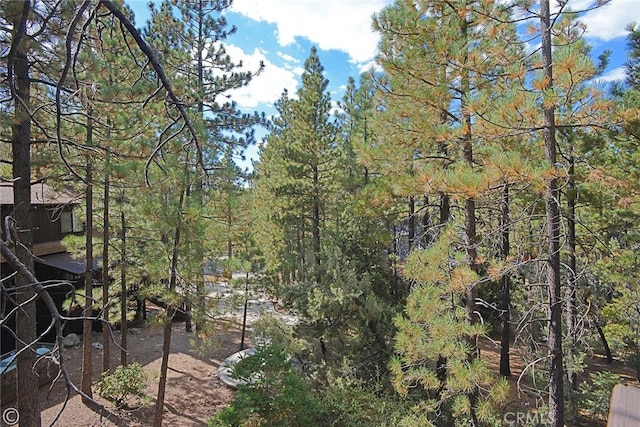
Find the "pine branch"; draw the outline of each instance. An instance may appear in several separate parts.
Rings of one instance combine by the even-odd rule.
[[[112,1],[108,0],[100,0],[100,4],[104,5],[125,27],[134,39],[141,50],[149,60],[173,104],[178,110],[195,144],[198,155],[198,163],[204,166],[203,153],[196,132],[183,104],[174,92],[161,64],[150,46],[145,42],[140,33],[132,23]],[[156,155],[169,140],[159,142],[153,152],[152,156]],[[150,185],[149,181],[148,170],[144,173],[148,185]]]

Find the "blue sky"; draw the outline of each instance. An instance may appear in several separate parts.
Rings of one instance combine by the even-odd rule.
[[[371,29],[371,16],[393,0],[234,0],[231,8],[225,12],[229,24],[238,27],[238,31],[226,41],[227,50],[235,62],[242,61],[248,70],[256,69],[260,61],[265,62],[265,70],[246,87],[233,93],[232,97],[244,111],[263,111],[270,115],[274,113],[273,105],[285,88],[293,95],[299,84],[304,62],[312,45],[316,46],[325,71],[333,101],[340,100],[349,75],[356,77],[373,65],[378,37]],[[601,80],[608,81],[624,79],[623,64],[626,58],[626,26],[631,22],[640,22],[640,0],[611,0],[607,5],[584,14],[581,19],[587,26],[586,38],[593,50],[594,58],[607,48],[613,52],[610,64]],[[136,14],[137,27],[141,27],[148,16],[147,0],[126,0]],[[574,10],[584,10],[593,4],[594,0],[568,0],[568,6]],[[255,149],[247,154],[255,158]]]

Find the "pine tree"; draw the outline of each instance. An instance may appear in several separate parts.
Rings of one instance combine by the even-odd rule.
[[[6,3],[4,13],[13,31],[9,39],[11,47],[7,60],[7,71],[8,83],[13,100],[13,119],[11,128],[14,210],[15,225],[13,230],[15,245],[13,249],[20,262],[31,272],[35,271],[32,251],[31,200],[31,121],[30,112],[32,108],[30,67],[31,55],[27,37],[27,25],[32,6],[29,1]],[[37,339],[35,291],[27,278],[17,275],[14,286],[19,290],[16,296],[16,303],[22,306],[16,316],[16,349],[19,353],[17,360],[17,380],[18,412],[25,417],[20,421],[29,425],[40,426],[40,407],[38,397],[38,380],[32,366],[36,363],[36,354],[27,348]]]
[[[637,330],[638,292],[637,282],[638,260],[636,247],[640,237],[635,226],[638,220],[638,154],[637,145],[640,140],[638,113],[640,109],[640,83],[638,79],[640,67],[640,30],[631,23],[628,27],[626,73],[627,77],[623,84],[616,85],[612,92],[617,102],[616,121],[618,125],[611,132],[589,140],[587,156],[590,165],[598,165],[588,173],[588,179],[581,194],[587,199],[589,211],[589,225],[601,232],[589,242],[598,254],[589,271],[593,278],[588,289],[590,303],[595,307],[590,316],[606,352],[609,364],[613,361],[614,346],[608,343],[620,340],[626,342],[618,354],[626,359],[635,369],[636,377],[640,377],[640,335]]]
[[[225,96],[228,91],[245,85],[253,78],[254,72],[240,71],[227,54],[224,45],[225,39],[236,31],[235,26],[228,30],[226,19],[221,13],[231,4],[227,1],[200,1],[196,2],[164,1],[158,9],[152,6],[152,18],[145,32],[174,81],[182,82],[180,96],[200,134],[200,139],[207,144],[196,144],[176,158],[188,165],[182,172],[185,176],[177,182],[185,189],[179,198],[180,204],[189,214],[189,222],[174,222],[172,264],[178,267],[177,257],[183,260],[181,264],[189,269],[181,274],[182,279],[192,279],[195,284],[196,301],[200,305],[204,299],[203,260],[206,251],[204,237],[205,177],[217,169],[227,146],[241,150],[252,142],[253,136],[250,126],[261,120],[259,115],[241,113],[234,103],[228,101]],[[157,402],[155,424],[159,426],[162,422],[163,401],[171,333],[171,315],[166,320],[164,337],[165,341],[161,376]],[[180,286],[188,293],[187,283],[178,283],[171,277],[169,281],[169,294],[174,293],[173,287]],[[195,321],[197,328],[205,325],[206,309],[200,307],[195,311],[203,316]]]
[[[307,277],[305,270],[313,271],[313,278],[317,284],[322,283],[322,245],[323,213],[325,209],[325,202],[334,191],[332,187],[332,175],[335,168],[337,127],[329,120],[331,106],[329,93],[325,91],[329,82],[323,76],[324,69],[319,60],[316,49],[312,48],[309,56],[306,61],[302,78],[302,87],[297,91],[298,99],[290,99],[285,92],[276,106],[281,116],[273,123],[274,130],[268,137],[262,153],[256,181],[260,192],[261,187],[273,197],[277,196],[282,206],[275,207],[278,211],[271,211],[271,218],[277,218],[278,226],[284,230],[285,221],[294,221],[294,235],[289,235],[286,251],[297,254],[298,274],[302,271],[303,280]],[[309,257],[312,261],[311,266],[307,267]],[[311,238],[306,238],[310,232]]]
[[[464,351],[454,356],[445,348],[424,356],[424,364],[419,362],[420,351],[410,348],[411,339],[399,339],[396,349],[400,356],[392,366],[397,385],[403,392],[402,378],[419,381],[421,373],[443,383],[433,405],[422,408],[419,416],[424,416],[452,399],[452,412],[467,415],[472,426],[490,421],[491,407],[500,401],[489,399],[489,405],[479,403],[480,384],[463,392],[452,385],[465,376],[465,369],[474,370],[483,365],[477,358],[476,340],[483,332],[478,323],[476,302],[482,277],[482,259],[489,255],[480,253],[477,225],[478,202],[491,194],[492,187],[505,179],[499,168],[496,142],[509,136],[483,117],[491,107],[492,94],[520,72],[522,55],[513,25],[508,24],[508,12],[503,6],[489,2],[480,5],[464,1],[455,3],[434,1],[410,4],[398,2],[382,11],[375,19],[375,27],[381,34],[379,61],[387,74],[379,80],[380,108],[375,121],[377,143],[372,144],[372,150],[393,179],[394,193],[413,199],[435,193],[445,202],[439,211],[447,213],[449,203],[457,203],[464,217],[450,225],[460,229],[461,241],[450,240],[456,233],[448,233],[447,244],[464,250],[464,257],[445,250],[453,259],[450,267],[417,253],[409,257],[409,263],[418,258],[427,262],[422,274],[415,263],[405,270],[407,277],[416,281],[407,302],[406,319],[397,317],[399,336],[412,335],[407,329],[424,323],[421,316],[450,317],[449,336],[464,340]],[[431,314],[419,314],[419,304],[409,310],[409,305],[424,301],[426,291],[443,292],[432,297],[449,294],[451,303],[436,309],[424,309]],[[436,328],[424,327],[425,342],[432,338],[434,347],[445,344],[444,324]],[[436,268],[444,269],[450,274],[437,281],[424,279]],[[426,360],[438,354],[442,357],[431,366]],[[433,381],[424,389],[436,392]],[[489,375],[481,381],[492,381]]]

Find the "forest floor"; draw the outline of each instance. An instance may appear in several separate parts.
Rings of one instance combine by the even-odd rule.
[[[526,420],[527,414],[533,419],[545,419],[536,417],[536,408],[546,404],[546,396],[541,397],[539,393],[534,391],[530,378],[531,369],[536,370],[533,366],[527,366],[517,349],[512,349],[510,361],[511,376],[507,378],[510,386],[510,394],[503,412],[505,426],[518,426],[531,425],[524,422],[520,423],[508,423],[520,414]],[[618,359],[614,359],[612,363],[608,364],[605,356],[594,354],[584,359],[585,366],[584,371],[577,375],[578,391],[583,387],[585,382],[590,382],[590,374],[600,372],[611,372],[619,375],[625,383],[639,385],[635,379],[635,370]],[[500,369],[500,348],[499,337],[497,342],[485,338],[480,341],[481,359],[485,361],[494,373],[498,373]],[[596,417],[586,414],[581,414],[577,420],[565,420],[565,424],[569,427],[606,427],[607,411],[602,407]],[[528,368],[526,375],[522,375],[524,368]],[[546,425],[543,421],[534,425]],[[544,388],[544,383],[538,385]],[[566,380],[564,386],[568,387]]]
[[[207,426],[207,420],[218,410],[229,404],[233,397],[233,391],[223,384],[217,376],[217,369],[222,360],[239,350],[241,333],[239,329],[220,330],[215,345],[203,352],[193,347],[194,334],[185,332],[184,323],[175,323],[173,327],[171,352],[165,402],[164,425],[182,427]],[[56,384],[47,398],[47,387],[41,388],[41,394],[43,426],[49,426],[60,415],[53,425],[62,427],[125,426],[152,426],[162,350],[162,328],[158,326],[145,326],[129,336],[130,362],[137,361],[144,366],[148,379],[146,394],[150,397],[144,405],[137,398],[129,402],[130,408],[115,409],[113,404],[103,399],[94,391],[94,398],[104,405],[102,413],[85,406],[78,395],[72,395],[63,409],[65,390],[62,384]],[[518,378],[525,365],[518,356],[512,358],[512,375],[509,380],[512,392],[507,410],[514,413],[534,411],[536,400],[535,396],[526,392],[518,392]],[[615,372],[632,381],[633,371],[618,360],[609,366],[603,357],[595,356],[588,361],[588,369],[579,377],[580,381],[588,379],[588,373],[601,370]],[[82,350],[80,346],[66,350],[65,360],[76,384],[80,384]],[[499,367],[500,349],[488,341],[482,341],[481,356],[497,372]],[[605,421],[589,419],[574,425],[605,426]],[[94,372],[98,372],[101,365],[101,351],[94,350]],[[112,366],[117,366],[119,359],[119,351],[112,347]],[[95,341],[101,340],[97,335]]]
[[[234,392],[219,380],[217,370],[221,362],[240,348],[241,332],[238,327],[218,328],[216,337],[204,348],[195,347],[196,334],[185,332],[184,322],[176,322],[173,326],[163,425],[181,427],[206,426],[209,418],[232,401]],[[124,408],[118,409],[110,402],[100,397],[94,387],[94,398],[103,405],[103,409],[93,409],[83,404],[79,395],[72,393],[65,404],[66,388],[61,382],[56,383],[50,391],[47,386],[40,389],[42,416],[42,425],[66,427],[121,426],[131,427],[152,426],[153,422],[162,353],[163,335],[162,327],[150,323],[133,329],[129,335],[129,351],[128,361],[142,364],[147,375],[146,399],[142,401],[137,398],[131,399]],[[525,391],[527,387],[519,387],[519,375],[526,366],[515,350],[511,360],[512,376],[508,379],[512,390],[506,412],[531,412],[536,406],[536,396]],[[594,356],[587,361],[588,368],[579,378],[580,383],[588,378],[590,372],[601,371],[616,372],[632,383],[634,374],[633,370],[617,360],[609,366],[603,357]],[[64,349],[64,360],[74,383],[80,385],[82,360],[82,346]],[[483,339],[480,346],[482,359],[486,361],[495,372],[499,371],[500,352],[498,344]],[[102,351],[93,349],[93,359],[94,385],[102,366]],[[112,344],[110,358],[112,368],[119,364],[120,350]],[[582,424],[573,425],[604,426],[605,422],[601,420],[587,420]],[[101,342],[101,336],[95,332],[92,342]],[[150,307],[150,319],[158,311],[157,307]],[[114,337],[119,343],[120,336],[117,330]],[[251,342],[246,341],[245,347],[251,346]],[[248,333],[247,340],[252,336]]]
[[[219,329],[216,337],[208,348],[197,348],[194,344],[196,337],[194,333],[186,333],[184,323],[175,322],[173,326],[167,383],[164,403],[163,426],[207,426],[207,420],[219,409],[226,406],[233,399],[233,391],[219,380],[217,370],[220,363],[226,358],[239,350],[241,335],[240,329]],[[66,427],[121,426],[132,427],[153,425],[156,398],[162,354],[163,336],[162,327],[149,325],[134,329],[128,336],[129,362],[138,362],[143,366],[147,376],[146,398],[144,402],[137,398],[132,398],[123,409],[118,409],[110,402],[100,397],[94,386],[92,395],[105,409],[93,409],[83,404],[79,395],[72,393],[65,406],[66,387],[61,383],[56,383],[50,393],[46,387],[41,387],[42,425]],[[82,360],[82,346],[65,349],[65,362],[75,384],[80,385]],[[93,350],[94,385],[102,366],[102,350]],[[120,352],[117,347],[111,345],[110,352],[111,367],[119,365]],[[92,341],[100,342],[101,338],[97,333]],[[116,332],[115,337],[119,342],[120,336]]]

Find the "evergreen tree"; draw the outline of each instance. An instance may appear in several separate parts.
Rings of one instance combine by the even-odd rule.
[[[281,204],[271,211],[271,218],[280,217],[278,227],[285,229],[285,221],[294,221],[294,235],[290,236],[287,251],[297,254],[297,261],[301,268],[303,280],[307,279],[305,270],[313,271],[313,278],[318,285],[322,282],[321,248],[322,242],[323,217],[327,201],[334,193],[332,177],[336,168],[338,153],[336,146],[337,128],[330,120],[330,97],[326,89],[328,82],[323,75],[324,69],[319,60],[316,49],[312,48],[309,56],[305,62],[305,70],[302,76],[302,87],[297,91],[298,99],[292,100],[285,91],[276,106],[280,114],[272,125],[274,129],[267,139],[261,154],[261,162],[258,168],[257,185],[273,197],[277,197]],[[311,257],[311,265],[305,268],[309,262]]]
[[[33,274],[34,268],[32,249],[31,196],[31,122],[30,111],[33,107],[31,88],[30,68],[33,54],[28,43],[27,28],[32,7],[29,1],[6,3],[2,14],[7,18],[7,23],[13,30],[5,38],[11,47],[7,59],[7,83],[13,104],[12,124],[11,128],[13,193],[14,197],[14,236],[5,236],[9,241],[15,241],[13,249],[19,261]],[[16,350],[18,351],[16,393],[18,400],[18,413],[26,415],[21,422],[35,426],[40,426],[40,406],[38,398],[38,379],[33,369],[37,355],[28,348],[37,338],[35,291],[27,278],[20,275],[15,278],[16,296],[15,303],[22,306],[16,316]]]
[[[181,221],[175,223],[173,243],[172,265],[179,266],[177,258],[191,261],[180,263],[190,270],[181,274],[183,283],[176,283],[172,276],[178,272],[172,270],[169,286],[170,294],[175,290],[171,287],[181,286],[187,295],[190,290],[190,283],[195,283],[196,300],[198,304],[196,324],[198,328],[205,325],[206,309],[200,306],[204,299],[204,280],[203,276],[205,245],[204,237],[205,201],[205,177],[220,167],[226,149],[241,150],[253,141],[253,133],[250,126],[262,120],[258,114],[242,114],[233,102],[229,102],[226,97],[228,91],[245,85],[254,77],[252,72],[238,71],[239,64],[235,64],[227,54],[224,45],[225,39],[236,31],[235,27],[227,28],[227,20],[221,13],[230,6],[230,1],[200,1],[196,2],[164,1],[157,10],[152,4],[152,18],[146,30],[146,36],[150,39],[174,82],[182,82],[180,96],[199,132],[205,144],[196,144],[175,159],[187,165],[181,172],[185,175],[179,182],[184,186],[184,193],[180,193],[180,206],[188,210],[191,220],[188,227]],[[155,424],[159,426],[162,422],[164,391],[169,353],[171,316],[167,316],[165,328],[165,343],[161,376],[157,402]]]
[[[379,211],[368,206],[363,189],[367,179],[366,169],[357,162],[355,147],[366,134],[366,116],[371,114],[371,85],[365,82],[362,88],[357,88],[354,79],[350,80],[348,92],[341,103],[342,109],[335,124],[330,117],[330,100],[316,50],[312,49],[306,62],[301,87],[295,100],[285,91],[276,105],[279,114],[273,121],[256,168],[254,207],[258,216],[258,243],[265,257],[267,271],[279,276],[283,282],[278,294],[302,317],[295,331],[312,346],[318,345],[318,352],[326,365],[341,369],[342,357],[349,357],[358,375],[370,377],[375,371],[374,366],[387,360],[391,318],[390,293],[387,287],[390,272],[385,250],[389,243],[385,222],[376,217]],[[320,368],[313,354],[306,354],[306,358],[315,367]],[[362,348],[370,349],[367,357],[362,354]]]
[[[493,254],[481,251],[477,228],[478,204],[504,176],[497,163],[505,158],[496,154],[501,150],[496,145],[508,135],[482,116],[493,103],[492,94],[519,73],[523,56],[518,44],[514,26],[508,23],[508,9],[496,3],[436,2],[397,3],[383,10],[375,19],[375,26],[382,36],[379,59],[386,73],[379,81],[380,109],[374,121],[376,140],[370,148],[392,180],[394,193],[409,197],[411,213],[416,199],[430,193],[442,198],[440,217],[448,218],[448,204],[454,202],[463,213],[463,218],[451,223],[460,233],[449,232],[446,242],[453,249],[445,251],[454,265],[445,269],[450,275],[437,280],[426,280],[432,269],[444,269],[444,264],[415,253],[411,259],[429,260],[422,274],[418,268],[419,262],[405,270],[407,277],[416,281],[407,302],[406,319],[397,317],[398,336],[415,338],[419,328],[424,335],[420,342],[432,340],[432,350],[442,346],[441,351],[423,353],[412,346],[413,339],[398,339],[396,350],[400,357],[392,365],[397,387],[403,392],[403,381],[419,382],[422,374],[442,383],[439,387],[425,379],[425,391],[437,392],[432,405],[423,406],[415,416],[425,417],[453,402],[449,410],[468,417],[470,425],[491,422],[491,406],[499,403],[499,399],[488,399],[489,404],[479,402],[479,391],[491,380],[490,375],[463,391],[454,385],[484,364],[478,358],[476,338],[486,332],[475,326],[478,322],[476,304],[483,272],[482,260]],[[425,289],[443,294],[431,295],[434,300],[450,294],[449,302],[436,309],[425,309],[422,315],[418,304],[410,310],[408,306],[426,300]],[[455,355],[447,349],[452,337],[466,341]],[[427,326],[443,316],[450,319],[447,330]],[[409,221],[409,238],[414,241],[414,227]],[[497,391],[505,387],[495,382]],[[461,248],[464,254],[454,255]],[[460,236],[461,240],[452,239],[454,235]]]

